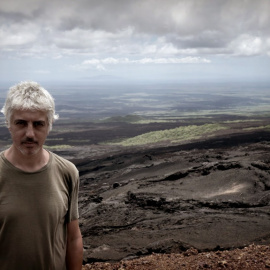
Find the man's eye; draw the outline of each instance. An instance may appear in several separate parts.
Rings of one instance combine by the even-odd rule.
[[[18,125],[25,125],[27,123],[24,121],[16,121],[15,124]]]
[[[46,124],[44,122],[40,121],[36,122],[34,122],[34,126],[37,127],[42,127]]]

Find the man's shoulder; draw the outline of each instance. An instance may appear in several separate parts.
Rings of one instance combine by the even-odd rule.
[[[5,158],[4,155],[4,151],[3,151],[1,152],[0,153],[0,169],[1,167],[2,166],[3,166]]]
[[[75,165],[70,161],[52,152],[50,152],[50,153],[52,160],[52,164],[56,165],[62,169],[63,170],[68,170],[66,171],[77,173],[78,171]]]

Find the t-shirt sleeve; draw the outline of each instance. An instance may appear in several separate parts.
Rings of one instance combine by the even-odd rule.
[[[70,193],[69,206],[68,212],[67,215],[67,223],[68,223],[79,218],[78,203],[79,182],[79,174],[77,170],[78,169],[74,169],[77,171],[74,174],[73,179],[71,179]]]

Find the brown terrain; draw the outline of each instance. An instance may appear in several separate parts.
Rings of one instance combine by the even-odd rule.
[[[216,270],[220,269],[237,270],[241,270],[245,269],[250,270],[255,270],[270,269],[270,262],[269,258],[270,254],[270,250],[269,246],[251,245],[242,249],[236,249],[229,251],[213,251],[200,253],[195,249],[190,249],[179,254],[174,253],[168,254],[154,254],[136,259],[118,262],[116,263],[102,263],[98,262],[89,264],[83,266],[82,270],[96,270],[100,269],[107,270],[192,270],[209,269]]]
[[[224,250],[238,249],[238,254],[243,254],[246,246],[253,244],[260,245],[268,245],[270,241],[269,229],[270,225],[269,210],[270,187],[269,166],[270,133],[264,132],[215,138],[210,140],[176,146],[133,150],[129,152],[123,152],[93,159],[74,160],[81,173],[80,209],[81,215],[81,228],[84,239],[85,259],[85,264],[101,261],[115,262],[124,260],[126,267],[110,268],[120,264],[97,269],[177,269],[172,265],[165,268],[152,264],[158,260],[172,261],[176,259],[178,265],[192,260],[195,255],[202,256],[202,262],[211,260],[229,253],[220,253]],[[147,255],[151,256],[146,259],[135,260],[135,264],[145,264],[148,260],[149,268],[145,265],[140,268],[128,268],[129,260]],[[183,254],[167,256],[153,255],[153,253],[164,254]],[[229,265],[228,259],[214,261],[217,263],[223,261]],[[264,250],[269,253],[268,247],[258,248]],[[208,254],[212,254],[210,258],[203,257]],[[187,265],[185,269],[195,269]],[[184,256],[190,251],[190,256]]]
[[[262,269],[270,267],[269,256],[270,232],[269,202],[270,194],[270,132],[266,130],[241,131],[241,124],[236,131],[220,133],[213,137],[173,145],[168,142],[162,144],[127,148],[116,146],[93,144],[88,147],[79,145],[71,151],[57,151],[60,155],[65,156],[76,164],[80,172],[81,184],[79,200],[80,216],[80,224],[84,242],[84,269],[205,269]],[[129,129],[124,125],[122,129],[134,135],[140,131]],[[100,140],[107,136],[111,138],[114,134],[109,132],[100,134]]]
[[[151,130],[159,130],[162,125],[131,125],[120,123],[97,125],[89,125],[87,130],[62,132],[63,144],[69,144],[77,138],[77,143],[70,149],[56,149],[52,151],[71,160],[79,168],[81,183],[79,198],[80,224],[84,242],[84,269],[138,269],[142,270],[163,269],[266,269],[270,267],[270,235],[269,231],[270,225],[270,154],[270,131],[258,129],[243,131],[241,122],[229,132],[219,132],[214,136],[193,141],[186,141],[175,145],[165,141],[160,144],[135,147],[126,147],[103,145],[98,143],[121,137],[129,137]],[[55,131],[50,134],[48,144],[54,145],[53,140],[59,138],[59,132]],[[10,134],[1,127],[3,142]],[[89,144],[79,143],[87,139]],[[171,123],[162,128],[173,127]],[[268,120],[263,120],[265,125],[269,125]]]

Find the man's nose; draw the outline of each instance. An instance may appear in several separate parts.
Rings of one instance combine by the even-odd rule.
[[[34,129],[32,124],[28,124],[27,126],[26,135],[27,137],[32,138],[34,137]]]

